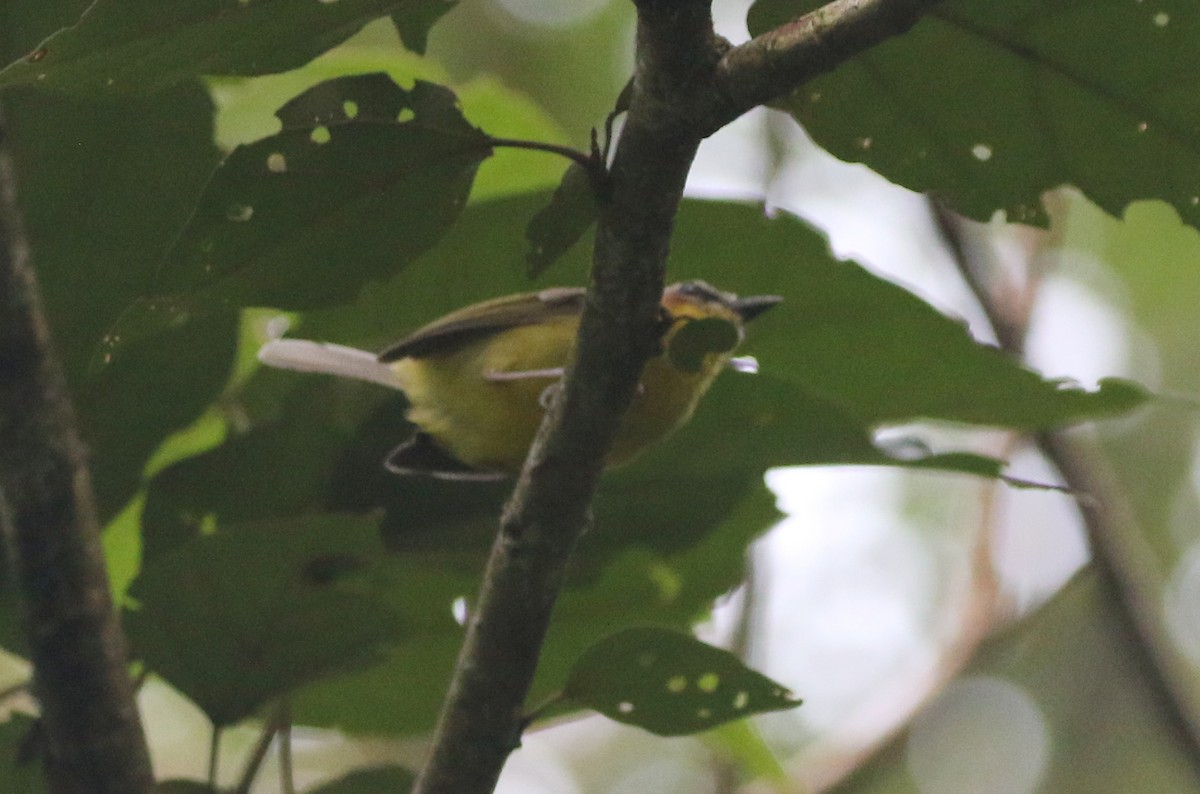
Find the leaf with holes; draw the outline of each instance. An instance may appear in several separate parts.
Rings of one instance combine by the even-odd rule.
[[[119,346],[223,307],[265,305],[288,309],[309,309],[352,301],[367,282],[389,276],[437,243],[461,213],[479,163],[491,154],[488,136],[465,121],[450,90],[420,81],[408,92],[381,73],[328,80],[295,97],[277,112],[283,132],[235,149],[213,175],[192,218],[162,262],[154,293],[127,308],[109,336],[120,341],[98,353],[99,358],[119,352]]]
[[[1053,2],[1046,0],[953,0],[934,6],[912,30],[862,54],[782,100],[780,106],[790,112],[819,144],[842,159],[862,162],[901,185],[943,197],[959,211],[983,221],[1002,208],[1012,221],[1047,224],[1040,197],[1045,190],[1065,183],[1074,184],[1108,212],[1118,217],[1132,200],[1155,197],[1171,204],[1188,224],[1200,226],[1200,93],[1193,89],[1200,80],[1200,6],[1192,0]],[[755,35],[824,4],[823,0],[757,0],[747,22]]]
[[[98,0],[77,23],[50,36],[25,57],[0,70],[0,87],[25,83],[93,97],[123,93],[151,94],[198,75],[250,76],[281,72],[300,66],[350,37],[370,21],[390,14],[402,28],[406,45],[422,45],[430,27],[450,6],[447,0],[202,0]]]
[[[261,705],[306,683],[376,662],[403,630],[395,611],[368,585],[382,552],[374,522],[346,515],[315,515],[260,523],[222,526],[217,533],[196,537],[150,560],[128,591],[135,604],[124,617],[134,652],[153,670],[195,701],[217,725],[229,725],[253,713]]]
[[[618,721],[635,725],[665,737],[699,732],[728,721],[763,712],[792,708],[801,704],[784,687],[744,665],[735,655],[678,632],[649,627],[625,629],[593,645],[574,664],[563,694]]]

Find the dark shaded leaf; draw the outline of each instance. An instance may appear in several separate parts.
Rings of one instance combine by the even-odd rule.
[[[955,0],[935,6],[910,32],[890,40],[808,84],[781,103],[823,147],[842,159],[863,162],[896,183],[917,191],[934,193],[964,214],[983,221],[1002,208],[1014,222],[1047,224],[1040,197],[1046,189],[1072,183],[1108,212],[1119,217],[1131,201],[1147,197],[1165,200],[1193,227],[1200,222],[1200,95],[1188,88],[1200,79],[1200,8],[1190,0],[1170,0],[1149,4],[1119,0],[1061,3],[1044,0]],[[822,5],[818,0],[758,0],[749,16],[749,29],[755,34]],[[936,64],[937,78],[931,78],[930,64]]]
[[[415,779],[415,775],[408,769],[398,766],[380,766],[351,772],[342,777],[311,790],[310,794],[402,794],[409,791]]]
[[[408,92],[381,73],[328,80],[301,94],[276,112],[285,129],[279,134],[235,149],[213,176],[190,223],[164,259],[153,295],[137,302],[124,313],[101,356],[111,356],[128,342],[228,306],[267,305],[290,309],[308,309],[351,301],[368,281],[388,277],[438,242],[463,209],[478,164],[491,153],[487,137],[464,120],[449,89],[420,81]]]
[[[697,372],[702,368],[705,357],[711,354],[727,353],[735,348],[740,340],[737,326],[730,322],[719,318],[702,318],[687,323],[676,332],[671,339],[666,354],[674,367],[685,372]]]
[[[49,790],[46,784],[42,764],[37,758],[28,758],[30,731],[35,730],[36,720],[24,714],[12,713],[6,721],[0,724],[0,780],[4,780],[4,791],[13,794],[46,794]]]
[[[132,99],[103,103],[42,93],[16,92],[5,97],[5,113],[33,255],[56,348],[65,367],[91,455],[93,478],[103,519],[108,520],[137,489],[147,458],[169,433],[189,424],[212,400],[229,376],[237,322],[229,312],[214,313],[205,324],[166,334],[150,346],[129,346],[125,361],[94,377],[88,370],[88,361],[123,308],[150,289],[162,256],[194,208],[194,200],[220,156],[212,144],[212,104],[199,85],[185,85],[149,100]]]
[[[420,2],[408,2],[402,9],[391,14],[392,20],[405,47],[416,53],[425,54],[429,32],[435,23],[457,5],[457,0],[424,0]]]
[[[572,248],[591,227],[599,216],[599,208],[591,175],[581,164],[573,163],[567,169],[549,204],[544,207],[530,220],[525,233],[531,249],[526,255],[529,277],[538,277],[567,251]]]
[[[800,703],[785,688],[743,664],[733,653],[706,644],[685,633],[653,628],[630,628],[610,636],[593,645],[576,662],[564,688],[564,695],[621,722],[636,725],[659,735],[672,736],[701,732],[727,721],[744,718],[752,714],[797,707]]]
[[[351,437],[348,430],[341,428],[332,410],[338,391],[334,382],[312,378],[288,399],[279,420],[263,424],[248,433],[234,436],[224,444],[166,468],[150,482],[142,519],[144,558],[150,559],[198,535],[211,516],[221,524],[264,520],[321,511],[333,469],[340,451]]]
[[[370,521],[346,516],[320,515],[255,524],[228,525],[215,534],[196,537],[147,562],[129,592],[136,605],[124,614],[129,637],[138,657],[196,702],[217,725],[228,725],[248,716],[265,703],[314,680],[380,661],[385,645],[397,637],[401,629],[396,615],[361,578],[381,557],[376,526]],[[317,581],[310,575],[312,564],[333,556],[362,562],[331,580]]]
[[[350,37],[371,20],[390,14],[403,16],[413,37],[422,37],[446,0],[345,0],[298,3],[288,0],[256,0],[250,2],[191,0],[98,0],[76,25],[51,35],[30,54],[0,70],[0,87],[25,83],[88,96],[112,96],[124,93],[153,93],[198,75],[259,75],[294,69]]]
[[[829,253],[825,239],[805,224],[786,214],[768,219],[759,208],[734,203],[686,201],[679,216],[672,245],[675,278],[698,277],[739,294],[773,293],[784,297],[783,303],[749,324],[743,352],[758,356],[764,373],[788,379],[813,396],[823,398],[867,425],[924,418],[1026,429],[1048,428],[1083,420],[1127,413],[1148,397],[1140,385],[1108,378],[1094,391],[1039,376],[999,349],[974,341],[963,321],[945,316],[913,294],[851,262],[835,260]]]
[[[39,0],[26,2],[12,2],[0,4],[0,64],[7,64],[11,61],[27,56],[37,48],[37,44],[51,34],[69,25],[75,24],[90,4],[90,0]]]
[[[831,261],[822,239],[791,218],[766,219],[757,207],[688,201],[679,219],[676,277],[700,277],[743,294],[783,293],[786,302],[748,325],[745,351],[760,355],[764,373],[754,376],[722,373],[690,424],[630,465],[607,473],[595,510],[596,528],[583,538],[549,636],[531,701],[544,697],[565,679],[569,665],[598,637],[638,622],[685,628],[740,579],[745,547],[778,516],[761,474],[772,465],[870,463],[998,476],[1001,462],[968,453],[934,454],[918,445],[898,456],[874,444],[874,425],[907,411],[952,412],[976,388],[1007,388],[1021,399],[1044,400],[1040,417],[1067,416],[1055,387],[971,339],[959,323],[947,320],[908,293],[853,265]],[[295,493],[328,494],[326,508],[362,512],[384,507],[383,535],[407,573],[389,578],[388,598],[415,629],[397,644],[386,664],[307,687],[293,698],[298,719],[360,731],[413,732],[430,728],[463,632],[449,616],[455,598],[472,599],[482,561],[495,533],[496,517],[511,484],[454,483],[388,476],[378,462],[412,431],[402,416],[404,405],[378,386],[275,371],[255,376],[253,383],[324,383],[328,387],[295,394],[296,405],[275,412],[256,399],[247,414],[311,427],[333,416],[355,429],[347,442],[331,439],[332,481],[318,466],[296,465]],[[364,293],[357,305],[310,313],[303,319],[299,334],[379,349],[412,330],[466,303],[511,292],[575,283],[586,273],[586,252],[577,245],[532,287],[522,276],[521,222],[545,197],[526,196],[472,205],[440,245],[394,278]],[[805,323],[806,316],[859,340],[863,349],[829,361],[799,349],[822,341]],[[193,504],[194,515],[234,513],[252,508],[252,495],[224,496],[200,482],[193,490],[211,495],[210,508]],[[1023,420],[1020,407],[993,401],[977,413]],[[827,371],[792,372],[793,362],[811,354]],[[911,352],[890,340],[889,329],[899,329],[917,345]],[[926,377],[929,368],[955,376],[948,384]],[[280,460],[299,453],[302,446],[279,449]],[[870,349],[868,339],[886,342],[882,349]],[[182,494],[190,489],[182,479],[173,486]],[[270,460],[269,444],[254,457]],[[845,396],[853,411],[829,395]]]

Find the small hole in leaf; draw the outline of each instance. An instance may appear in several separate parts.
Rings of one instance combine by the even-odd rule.
[[[312,142],[318,144],[323,144],[328,143],[331,139],[331,134],[329,128],[322,125],[314,128],[311,132],[309,137]]]
[[[859,147],[864,150],[870,150],[873,145],[873,137],[862,137],[858,142]]]
[[[733,701],[733,708],[737,710],[745,709],[748,704],[749,698],[747,691],[739,691],[736,695]]]
[[[683,692],[687,686],[687,680],[685,676],[672,676],[666,683],[666,687],[669,692],[677,694]]]
[[[703,692],[708,693],[712,693],[719,687],[720,679],[718,674],[709,672],[700,676],[697,681],[697,687]]]
[[[707,720],[711,718],[712,714],[711,710],[707,708],[701,708],[697,710],[696,715],[699,719],[703,720]]]
[[[273,173],[284,173],[287,169],[286,156],[280,152],[272,152],[266,159],[266,165],[268,170]]]
[[[465,596],[459,596],[452,601],[451,608],[451,613],[456,623],[461,626],[465,625],[469,616],[469,612],[467,600]]]
[[[1165,27],[1169,24],[1170,18],[1168,13],[1160,11],[1153,16],[1153,24],[1157,27]]]
[[[632,713],[636,709],[633,703],[626,701],[618,704],[617,709],[619,713],[624,714],[628,714]]]
[[[397,116],[397,122],[402,123],[411,121],[415,119],[415,111],[411,108],[406,107],[406,108],[401,109]]]
[[[354,119],[358,116],[359,110],[358,103],[352,100],[345,100],[342,106],[344,115],[349,119]]]
[[[971,152],[974,157],[981,162],[985,162],[991,159],[993,152],[992,148],[988,144],[979,143],[972,147]]]
[[[254,207],[249,205],[233,204],[228,207],[226,211],[226,218],[231,221],[240,222],[250,221],[254,214]]]
[[[1136,128],[1138,132],[1146,132],[1148,128],[1148,123],[1144,121],[1138,123]]]

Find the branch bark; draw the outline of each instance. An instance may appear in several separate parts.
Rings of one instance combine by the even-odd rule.
[[[893,37],[908,32],[939,0],[835,0],[805,15],[758,36],[726,52],[714,76],[723,101],[708,122],[711,133],[753,108],[785,96],[813,78],[830,71],[851,58]]]
[[[492,791],[508,755],[518,746],[523,725],[522,710],[571,552],[590,521],[590,507],[605,457],[635,391],[645,361],[658,351],[657,322],[671,233],[686,178],[701,139],[754,105],[796,86],[884,38],[886,23],[898,34],[915,22],[914,10],[933,4],[908,0],[836,1],[828,13],[817,12],[799,21],[793,35],[777,31],[729,61],[735,50],[713,33],[709,0],[635,0],[638,16],[635,69],[628,112],[609,175],[608,189],[597,225],[591,281],[578,337],[575,361],[547,415],[503,515],[446,700],[435,731],[432,752],[413,789],[414,794],[469,794]]]
[[[100,540],[100,532],[83,445],[79,437],[62,370],[53,354],[18,204],[14,166],[4,142],[4,126],[0,116],[0,514],[8,550],[22,592],[27,636],[34,669],[34,692],[40,703],[47,779],[54,794],[125,794],[153,791],[151,767],[127,669],[124,643],[112,604]]]

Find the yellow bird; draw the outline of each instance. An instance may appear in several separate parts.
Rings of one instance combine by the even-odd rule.
[[[495,479],[516,473],[523,463],[553,389],[557,387],[572,353],[586,293],[582,288],[552,288],[537,292],[507,296],[467,306],[432,322],[378,354],[347,347],[295,339],[272,339],[259,350],[259,360],[270,366],[349,377],[375,382],[403,391],[410,405],[406,416],[419,432],[391,454],[385,464],[394,472],[452,479]],[[783,300],[775,295],[739,298],[700,281],[685,281],[664,290],[662,352],[646,363],[637,393],[605,463],[618,466],[687,422],[699,401],[721,370],[731,363],[733,352],[744,336],[744,324]]]

